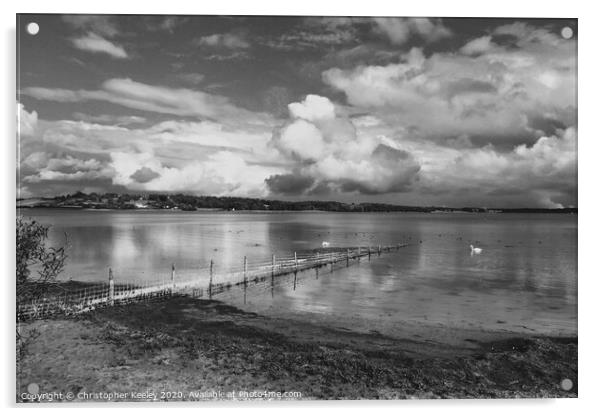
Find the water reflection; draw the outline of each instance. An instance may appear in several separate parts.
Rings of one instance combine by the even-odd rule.
[[[241,213],[107,212],[24,210],[26,215],[35,215],[41,222],[53,225],[51,237],[59,243],[65,231],[72,242],[66,276],[81,280],[106,280],[108,266],[114,269],[116,278],[130,281],[157,280],[168,278],[172,262],[176,263],[178,275],[208,275],[209,262],[213,259],[216,273],[234,267],[241,267],[244,255],[252,263],[318,247],[326,240],[333,246],[350,246],[407,243],[411,244],[396,252],[355,262],[348,268],[339,264],[331,274],[329,267],[320,269],[316,280],[315,270],[280,278],[273,287],[269,278],[265,284],[249,287],[246,292],[238,288],[221,296],[228,301],[259,311],[298,311],[372,319],[392,327],[393,323],[411,320],[463,325],[540,331],[576,331],[577,256],[576,243],[577,227],[576,216],[559,215],[385,214],[289,213]],[[483,248],[483,254],[470,256],[470,243]]]

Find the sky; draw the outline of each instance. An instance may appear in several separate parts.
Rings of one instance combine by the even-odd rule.
[[[577,206],[577,19],[517,19],[467,18],[75,15],[18,15],[17,24],[18,197],[55,196],[79,191],[133,193],[178,192],[199,195],[259,197],[272,199],[377,202],[410,205],[561,208]],[[37,34],[27,32],[31,21],[39,24]]]

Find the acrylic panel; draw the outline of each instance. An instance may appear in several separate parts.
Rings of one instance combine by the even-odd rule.
[[[577,397],[577,19],[499,18],[19,14],[17,18],[17,111],[18,117],[16,326],[17,330],[17,402],[190,401]]]

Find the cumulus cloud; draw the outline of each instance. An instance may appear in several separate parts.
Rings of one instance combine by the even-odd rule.
[[[410,190],[413,183],[417,178],[420,166],[410,153],[390,147],[381,143],[370,153],[354,160],[339,158],[334,155],[329,155],[308,168],[309,172],[321,178],[322,182],[339,185],[340,192],[352,192],[356,191],[366,194],[374,194],[398,192],[404,192]]]
[[[314,162],[318,160],[323,156],[324,148],[324,142],[323,137],[319,129],[313,124],[304,120],[296,120],[284,128],[277,137],[276,144],[281,151],[288,156],[303,161],[310,161]]]
[[[437,19],[423,18],[409,18],[387,17],[377,17],[373,19],[375,26],[375,30],[388,38],[393,45],[401,45],[407,42],[413,34],[420,37],[428,42],[433,42],[451,36],[451,31],[443,25],[441,21]]]
[[[164,165],[156,156],[150,153],[133,153],[117,152],[111,153],[111,166],[115,172],[113,179],[114,184],[137,190],[170,192],[177,191],[184,191],[212,195],[263,196],[267,193],[264,181],[274,169],[246,163],[243,157],[232,152],[220,151],[211,155],[204,161],[190,161],[179,167],[172,167]],[[146,175],[141,178],[140,171],[148,173],[153,172],[157,175]],[[137,179],[144,179],[142,183]]]
[[[107,54],[114,58],[121,59],[128,58],[128,54],[123,47],[104,38],[93,33],[90,33],[84,36],[72,39],[73,45],[78,49],[94,53],[102,53]]]
[[[50,181],[69,181],[92,180],[103,178],[110,178],[112,172],[106,165],[95,159],[81,159],[68,155],[65,157],[51,157],[47,154],[42,152],[36,152],[29,155],[23,162],[26,173],[28,168],[34,169],[35,173],[29,175],[25,174],[23,178],[23,183],[33,184]]]
[[[492,146],[459,150],[449,149],[444,153],[433,149],[438,154],[426,155],[433,162],[423,167],[422,184],[425,189],[440,196],[453,192],[461,185],[464,194],[473,195],[474,204],[508,206],[541,206],[551,208],[556,208],[576,205],[577,155],[577,130],[573,127],[558,131],[555,135],[540,137],[532,146],[520,145],[507,152],[496,151]]]
[[[495,145],[512,146],[526,141],[532,144],[540,133],[530,123],[536,119],[555,119],[560,126],[567,127],[575,123],[576,105],[576,61],[574,42],[560,39],[558,35],[542,29],[532,29],[527,24],[500,29],[501,33],[529,33],[523,38],[517,38],[513,46],[501,46],[493,43],[489,37],[475,39],[460,49],[466,54],[436,52],[426,57],[421,48],[414,48],[402,56],[402,62],[382,65],[361,65],[351,69],[330,68],[322,73],[324,83],[346,94],[348,103],[362,111],[371,112],[392,123],[404,126],[421,138],[437,140],[466,137],[479,144],[491,143]]]
[[[266,148],[272,134],[269,128],[259,131],[240,130],[209,121],[195,122],[170,120],[147,126],[136,124],[125,126],[106,125],[82,121],[60,120],[56,121],[41,121],[42,127],[21,146],[20,177],[20,187],[27,186],[30,195],[53,195],[58,191],[88,188],[145,191],[178,191],[202,194],[250,196],[260,196],[267,193],[266,178],[284,171],[270,156],[277,151]]]
[[[420,167],[418,163],[410,153],[399,148],[397,144],[385,138],[371,135],[359,135],[353,122],[345,116],[336,116],[334,104],[326,97],[310,95],[301,102],[289,104],[291,120],[273,135],[272,143],[281,153],[293,162],[295,172],[271,177],[265,182],[272,192],[287,195],[298,193],[314,194],[326,189],[337,192],[357,192],[367,194],[374,194],[407,191],[415,180]]]
[[[335,106],[328,98],[310,94],[306,96],[305,101],[297,103],[299,102],[290,103],[288,106],[290,113],[293,118],[299,118],[311,121],[315,121],[323,119],[335,119]]]

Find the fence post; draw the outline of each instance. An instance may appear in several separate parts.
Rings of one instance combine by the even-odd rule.
[[[298,269],[298,263],[297,254],[298,253],[294,252],[294,257],[295,269],[295,273]]]
[[[370,262],[371,259],[371,246],[368,246],[368,258]]]
[[[113,273],[111,268],[109,268],[109,285],[108,302],[110,306],[114,306],[114,282]]]
[[[211,300],[212,296],[212,292],[213,278],[213,266],[214,264],[212,259],[210,259],[210,272],[209,291],[209,297]]]
[[[358,247],[358,263],[360,262],[361,258],[361,247]]]
[[[330,267],[331,265],[330,270],[332,274],[334,267],[334,259],[333,252],[331,252],[330,255]]]
[[[272,262],[271,271],[272,279],[273,279],[275,272],[276,257],[274,253],[272,256]]]
[[[378,248],[378,255],[380,258],[381,252],[381,245],[379,245]]]
[[[275,271],[276,257],[274,253],[272,256],[271,275],[271,293],[273,299],[274,293],[274,279]]]
[[[175,263],[172,263],[171,281],[171,291],[175,290]]]
[[[243,274],[243,278],[245,286],[246,286],[247,282],[247,264],[248,266],[247,260],[247,256],[244,256],[244,263]]]

